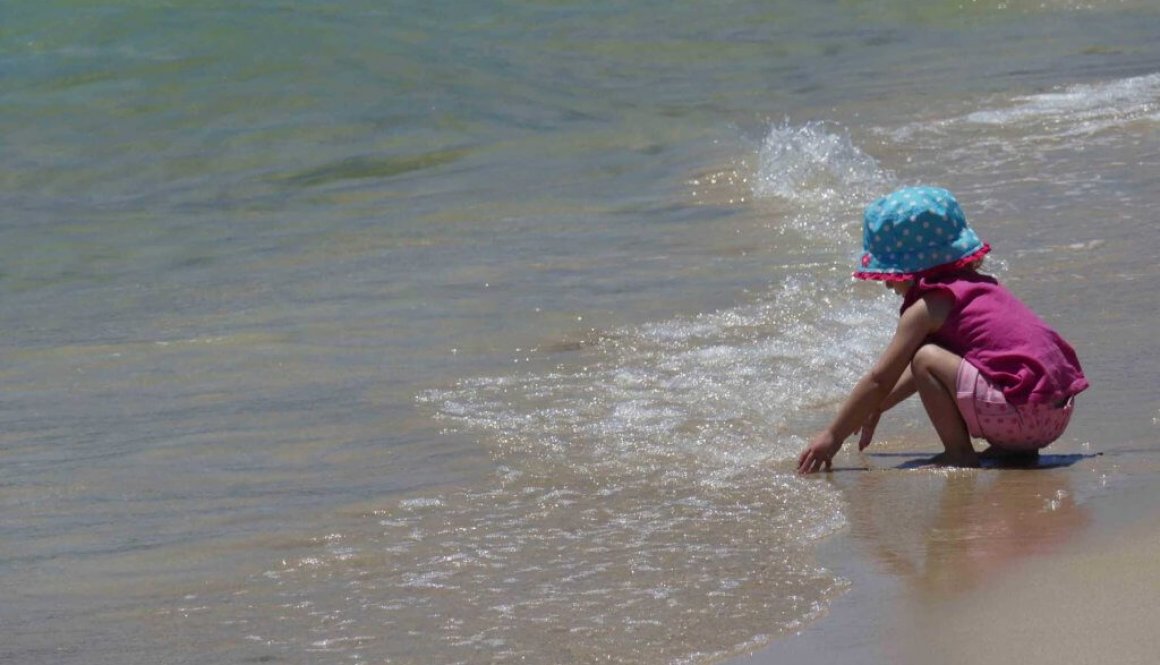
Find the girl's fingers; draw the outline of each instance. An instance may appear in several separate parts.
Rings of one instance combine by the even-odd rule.
[[[861,429],[861,434],[858,446],[860,451],[863,450],[871,444],[877,423],[880,417],[880,413],[875,413],[867,418]]]

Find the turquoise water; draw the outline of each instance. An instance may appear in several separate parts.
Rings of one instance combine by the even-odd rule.
[[[847,522],[839,492],[791,475],[787,463],[890,332],[895,301],[846,279],[864,201],[904,181],[947,185],[996,250],[994,268],[1075,343],[1097,388],[1090,399],[1101,420],[1078,421],[1060,446],[1135,449],[1155,439],[1154,358],[1154,209],[1160,153],[1160,9],[1150,2],[444,2],[284,2],[10,2],[0,10],[0,316],[5,323],[0,410],[2,656],[26,663],[224,662],[260,659],[290,662],[710,662],[759,645],[817,616],[845,584],[813,561],[814,543]],[[894,432],[903,441],[927,443],[917,409]]]

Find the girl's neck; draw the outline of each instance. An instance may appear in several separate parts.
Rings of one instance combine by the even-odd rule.
[[[890,281],[884,282],[887,288],[893,291],[897,294],[904,297],[915,284],[915,280],[906,280],[904,281]]]

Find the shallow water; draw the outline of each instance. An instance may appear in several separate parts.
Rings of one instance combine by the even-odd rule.
[[[303,662],[711,661],[753,648],[812,619],[847,585],[813,560],[816,542],[853,521],[841,487],[794,478],[790,461],[890,334],[896,301],[878,287],[849,283],[861,205],[898,183],[933,182],[955,190],[979,233],[996,247],[990,267],[1075,343],[1094,386],[1059,449],[1065,453],[1142,449],[1156,439],[1153,203],[1160,191],[1160,90],[1152,3],[914,3],[869,3],[589,4],[582,8],[535,2],[401,4],[287,2],[171,4],[46,2],[6,11],[2,54],[0,300],[5,328],[0,444],[5,639],[0,654],[23,662],[225,662],[252,659]],[[932,439],[916,407],[882,428],[890,451],[928,450]],[[1068,481],[1078,503],[1114,489],[1123,472],[1114,462]]]

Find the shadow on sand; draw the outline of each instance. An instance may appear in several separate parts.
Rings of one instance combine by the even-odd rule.
[[[1102,456],[1103,452],[1089,454],[1038,454],[981,458],[981,469],[1005,469],[1038,470],[1054,469],[1070,467],[1082,461]],[[889,458],[906,458],[903,462],[896,465],[890,465],[867,467],[833,467],[832,472],[853,471],[866,471],[888,469],[913,470],[939,468],[937,456],[905,452],[891,452],[889,453],[867,453],[867,457],[878,459]]]
[[[1042,454],[1035,453],[1026,455],[988,456],[981,456],[980,463],[982,469],[1019,469],[1024,470],[1049,469],[1070,467],[1083,460],[1098,457],[1103,453],[1083,454]],[[928,468],[937,462],[937,457],[922,457],[904,462],[894,467],[900,469],[907,469]]]

